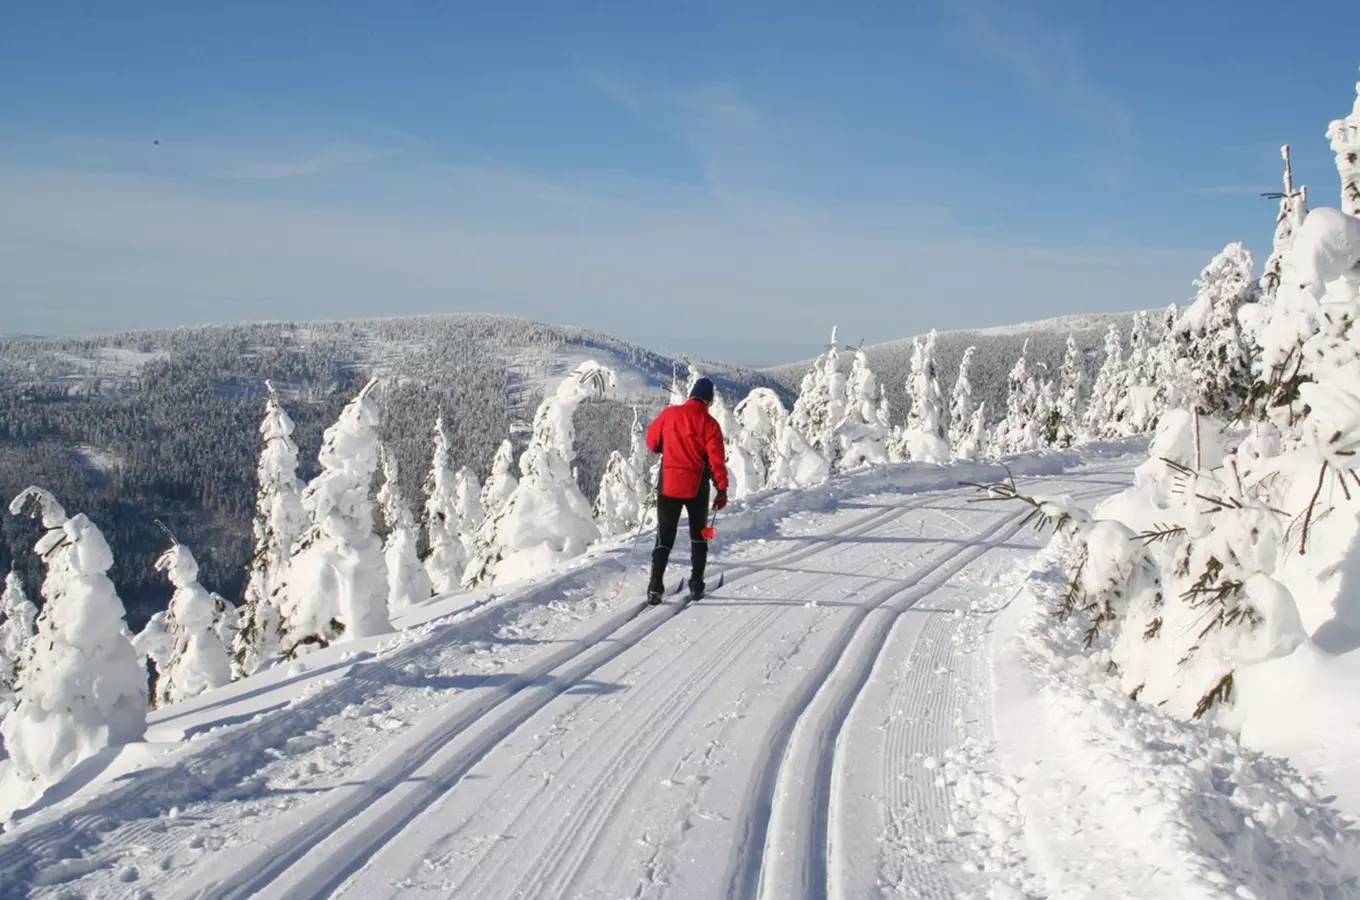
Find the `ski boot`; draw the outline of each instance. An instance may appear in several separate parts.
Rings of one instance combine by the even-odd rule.
[[[693,602],[701,600],[705,594],[705,585],[703,581],[691,578],[689,581],[689,600]]]

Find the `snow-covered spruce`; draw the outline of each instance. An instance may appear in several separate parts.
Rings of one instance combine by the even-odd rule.
[[[1280,286],[1284,256],[1292,242],[1293,235],[1307,213],[1307,186],[1296,189],[1293,180],[1291,152],[1287,144],[1280,149],[1284,165],[1282,179],[1283,189],[1276,221],[1276,228],[1272,244],[1272,254],[1267,260],[1259,284],[1261,292],[1267,297],[1273,297]]]
[[[1150,317],[1146,311],[1139,311],[1134,317],[1129,336],[1129,353],[1124,365],[1122,389],[1115,405],[1114,418],[1128,434],[1141,434],[1150,430],[1160,412],[1157,406],[1157,388],[1153,380],[1156,352]]]
[[[839,470],[849,471],[888,462],[888,443],[892,436],[888,416],[888,401],[875,375],[869,365],[867,355],[861,348],[854,352],[850,374],[846,382],[846,401],[843,418],[834,431],[835,456]]]
[[[484,515],[483,522],[494,516],[503,508],[515,491],[518,481],[513,472],[515,461],[513,445],[507,438],[498,448],[493,460],[491,473],[482,488],[480,496],[480,504]]]
[[[419,532],[416,519],[400,488],[398,463],[395,457],[385,446],[380,446],[380,459],[383,476],[383,483],[376,497],[387,533],[382,552],[387,566],[388,589],[387,605],[390,612],[402,611],[430,598],[433,592],[431,580],[419,557]]]
[[[1009,373],[1007,382],[1008,394],[1007,414],[994,430],[991,440],[991,454],[995,457],[1034,451],[1044,445],[1044,432],[1048,423],[1039,419],[1040,385],[1031,372],[1028,359],[1029,343],[1027,338],[1023,345],[1021,354]]]
[[[1190,363],[1188,357],[1187,338],[1177,326],[1182,313],[1174,302],[1163,313],[1161,330],[1159,338],[1152,351],[1152,376],[1156,389],[1154,404],[1159,414],[1169,409],[1182,408],[1191,402]]]
[[[1177,324],[1188,367],[1188,382],[1192,391],[1190,402],[1202,413],[1223,418],[1233,418],[1240,414],[1248,398],[1252,378],[1247,348],[1238,325],[1238,310],[1253,299],[1258,287],[1252,276],[1253,262],[1250,252],[1238,241],[1227,246],[1205,267],[1198,281],[1198,292],[1194,302],[1183,314]]]
[[[966,461],[975,459],[979,449],[973,441],[973,419],[976,408],[974,402],[971,375],[972,362],[976,352],[976,346],[969,346],[962,356],[952,391],[949,419],[949,440],[952,458]]]
[[[45,531],[34,548],[47,567],[41,591],[45,603],[36,623],[36,636],[17,681],[17,704],[0,725],[0,730],[12,762],[5,791],[25,805],[82,760],[104,748],[140,740],[145,731],[147,706],[146,672],[132,646],[122,603],[106,573],[114,558],[101,532],[83,513],[70,517],[49,491],[29,487],[9,505],[12,516],[36,508]]]
[[[1360,216],[1360,83],[1356,83],[1357,94],[1352,111],[1348,116],[1331,122],[1326,133],[1336,160],[1336,164],[1341,178],[1342,211],[1352,216]]]
[[[1113,322],[1107,330],[1104,347],[1104,358],[1098,371],[1082,421],[1082,431],[1086,439],[1116,438],[1129,436],[1119,427],[1115,417],[1124,380],[1123,341],[1119,328]]]
[[[433,432],[433,454],[431,468],[425,483],[424,523],[428,541],[428,548],[424,563],[435,594],[444,594],[456,589],[467,565],[468,555],[459,536],[459,519],[457,501],[457,484],[450,454],[450,446],[443,418],[439,416],[436,421]]]
[[[768,388],[755,388],[733,409],[738,425],[738,443],[742,459],[749,468],[749,492],[792,484],[791,465],[781,455],[779,438],[782,430],[787,427],[788,413],[776,393]]]
[[[589,504],[572,474],[575,437],[573,414],[584,401],[601,396],[616,383],[614,371],[594,361],[586,361],[560,383],[554,392],[543,400],[535,414],[530,442],[520,460],[521,478],[505,506],[484,524],[478,535],[477,553],[469,564],[463,579],[464,586],[510,582],[542,575],[560,562],[583,553],[589,544],[601,537]]]
[[[612,453],[602,478],[594,509],[596,521],[604,535],[616,535],[632,531],[640,525],[650,500],[649,473],[650,454],[646,446],[644,429],[635,408],[627,455],[617,450]]]
[[[198,583],[198,564],[189,549],[177,543],[156,560],[157,570],[165,573],[174,587],[164,621],[166,640],[152,655],[158,671],[154,692],[154,705],[161,706],[186,700],[229,683],[232,675],[230,654],[220,632],[223,602]]]
[[[305,489],[301,500],[309,523],[298,541],[289,566],[289,576],[283,604],[285,652],[293,657],[336,642],[373,636],[391,630],[387,607],[387,570],[380,540],[374,529],[375,516],[370,491],[378,460],[379,409],[370,395],[377,381],[370,381],[344,409],[336,423],[326,430],[319,458],[321,472]]]
[[[17,675],[21,671],[35,633],[35,623],[38,612],[37,607],[27,598],[20,576],[12,570],[6,577],[4,590],[0,597],[0,718],[12,708],[16,699],[15,688]]]
[[[944,463],[949,461],[948,419],[935,361],[938,338],[937,332],[932,330],[925,341],[914,340],[910,372],[907,385],[909,408],[905,426],[897,436],[890,457],[896,461],[907,460],[930,463]]]
[[[838,329],[833,327],[830,341],[825,352],[817,358],[801,382],[800,391],[790,415],[790,423],[802,435],[806,442],[833,466],[835,462],[833,434],[835,427],[843,419],[846,402],[846,377],[840,370]]]
[[[233,669],[236,677],[246,677],[281,654],[281,630],[280,593],[292,548],[300,534],[305,521],[301,504],[302,483],[297,476],[298,448],[293,439],[294,422],[280,404],[272,383],[266,382],[269,392],[263,420],[260,426],[262,445],[257,471],[258,490],[254,523],[254,552],[251,558],[240,616],[240,626],[232,647]]]
[[[475,548],[475,536],[487,516],[481,500],[482,487],[476,474],[470,466],[461,466],[455,475],[455,511],[457,516],[459,540],[463,545],[465,553],[469,559]]]
[[[1082,414],[1085,408],[1085,366],[1081,352],[1073,336],[1069,334],[1066,341],[1064,359],[1059,374],[1059,390],[1056,409],[1056,425],[1053,443],[1059,447],[1071,447],[1079,440]]]

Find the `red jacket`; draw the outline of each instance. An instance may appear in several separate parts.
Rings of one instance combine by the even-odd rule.
[[[727,491],[728,477],[725,462],[724,438],[720,426],[710,414],[706,405],[701,400],[691,399],[683,404],[669,406],[654,420],[648,430],[647,443],[652,453],[663,453],[661,494],[678,500],[697,497],[709,471],[719,490]]]

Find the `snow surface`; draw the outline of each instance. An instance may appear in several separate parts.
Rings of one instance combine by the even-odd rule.
[[[1033,531],[1021,506],[981,502],[958,482],[1000,478],[998,466],[885,467],[800,491],[762,491],[725,512],[711,564],[727,584],[696,605],[641,606],[645,575],[625,538],[601,543],[543,580],[499,594],[476,591],[433,599],[394,619],[398,631],[329,648],[151,715],[147,741],[101,757],[37,806],[17,814],[0,840],[0,897],[743,897],[1356,897],[1354,838],[1309,782],[1283,762],[1241,750],[1224,732],[1175,722],[1101,687],[1052,633],[1024,574],[1046,536]],[[1087,451],[1010,460],[1021,485],[1088,506],[1130,484],[1135,460]]]

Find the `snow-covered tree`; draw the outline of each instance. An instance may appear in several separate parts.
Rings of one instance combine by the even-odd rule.
[[[769,487],[792,486],[792,474],[786,475],[786,480],[782,480],[775,474],[781,470],[787,473],[792,470],[787,461],[780,457],[780,434],[787,425],[788,413],[776,393],[768,388],[755,388],[734,408],[734,415],[738,423],[738,445],[751,470],[749,493]]]
[[[1197,283],[1199,288],[1196,299],[1179,320],[1178,327],[1185,337],[1192,404],[1199,412],[1229,419],[1236,417],[1241,411],[1250,391],[1251,374],[1247,348],[1238,325],[1238,311],[1246,303],[1254,299],[1256,285],[1252,278],[1253,261],[1250,253],[1242,243],[1231,243],[1206,266]]]
[[[384,481],[376,497],[387,532],[383,548],[388,580],[387,607],[392,612],[403,610],[431,598],[434,587],[419,556],[419,528],[415,517],[401,489],[399,478],[399,467],[395,456],[384,446],[380,446],[380,462]]]
[[[1178,328],[1181,312],[1174,302],[1163,313],[1161,332],[1152,352],[1153,381],[1157,389],[1154,404],[1159,416],[1165,410],[1185,407],[1190,392],[1187,338]]]
[[[972,363],[976,350],[976,346],[969,346],[965,351],[959,365],[958,371],[952,391],[949,420],[949,439],[952,456],[957,459],[974,459],[978,448],[972,447],[970,456],[960,456],[960,450],[970,443],[972,435],[972,421],[975,409],[971,376]]]
[[[1352,216],[1360,216],[1360,82],[1356,86],[1357,96],[1350,116],[1330,122],[1326,135],[1330,142],[1341,179],[1342,195],[1342,211]]]
[[[809,487],[825,482],[831,473],[831,466],[827,459],[813,447],[799,430],[786,420],[781,423],[777,439],[775,462],[769,481],[770,487]]]
[[[892,436],[890,425],[886,419],[888,410],[886,398],[868,362],[867,354],[860,348],[855,351],[850,373],[846,383],[846,400],[843,417],[834,432],[837,465],[843,472],[889,461],[888,443]]]
[[[326,430],[319,458],[321,471],[304,490],[302,502],[309,523],[294,548],[283,606],[285,647],[291,657],[337,642],[360,639],[389,631],[387,568],[380,539],[375,531],[375,515],[370,493],[378,461],[379,409],[370,395],[377,380],[371,381],[343,410],[337,422]]]
[[[948,414],[939,381],[935,359],[938,340],[937,332],[932,330],[924,342],[914,338],[911,365],[907,386],[909,406],[906,425],[894,438],[889,449],[890,459],[894,461],[908,460],[931,463],[944,463],[950,459],[950,446],[948,438]]]
[[[1259,286],[1265,297],[1273,297],[1280,284],[1284,257],[1288,250],[1294,233],[1307,213],[1307,187],[1296,189],[1293,182],[1292,163],[1290,147],[1285,145],[1280,149],[1284,165],[1283,184],[1272,247],[1272,253],[1266,262]]]
[[[1106,333],[1103,362],[1097,374],[1083,418],[1083,428],[1086,438],[1093,439],[1126,436],[1120,429],[1115,418],[1124,381],[1123,338],[1118,326],[1112,322]]]
[[[9,511],[16,516],[33,504],[41,515],[44,533],[34,548],[47,567],[41,591],[45,603],[36,623],[36,635],[17,681],[18,702],[0,725],[0,732],[12,761],[10,780],[17,792],[31,798],[59,779],[77,763],[104,748],[136,741],[145,733],[147,705],[146,673],[131,643],[123,605],[106,573],[114,560],[101,531],[83,513],[71,517],[48,491],[30,487],[13,500]]]
[[[435,423],[433,437],[434,447],[431,469],[426,480],[426,501],[424,507],[424,522],[428,538],[428,548],[424,563],[435,594],[444,594],[455,590],[458,586],[469,557],[459,536],[459,519],[457,507],[457,483],[450,455],[450,446],[443,417],[439,416]]]
[[[477,552],[464,575],[464,585],[492,584],[534,577],[547,571],[560,562],[580,554],[601,535],[590,506],[572,474],[575,437],[573,414],[585,400],[601,396],[616,383],[615,371],[592,360],[584,362],[541,403],[535,415],[530,442],[520,461],[521,479],[505,507],[486,521],[478,534]]]
[[[605,535],[623,534],[637,528],[649,504],[651,488],[649,477],[650,455],[645,442],[645,431],[635,408],[628,452],[614,451],[611,455],[601,482],[594,509],[596,521]]]
[[[220,635],[220,619],[224,603],[198,583],[199,566],[189,549],[177,543],[156,560],[156,569],[165,573],[175,589],[169,603],[164,623],[169,641],[169,653],[157,663],[158,675],[155,687],[155,705],[162,706],[186,700],[229,683],[232,676],[230,654]]]
[[[1055,446],[1071,447],[1078,439],[1082,413],[1085,407],[1085,367],[1083,357],[1073,336],[1068,334],[1063,361],[1059,375],[1059,391],[1056,406]]]
[[[475,536],[487,516],[481,501],[482,486],[476,474],[471,467],[462,466],[455,475],[455,509],[457,516],[459,537],[469,559],[475,548]]]
[[[1047,423],[1037,419],[1040,397],[1040,384],[1030,370],[1028,355],[1028,338],[1022,346],[1022,352],[1008,375],[1008,396],[1007,415],[997,426],[992,437],[992,455],[997,457],[1036,450],[1044,444],[1043,437]]]
[[[30,643],[35,633],[35,623],[38,612],[36,607],[26,596],[20,577],[17,572],[11,571],[6,577],[4,592],[0,597],[0,718],[14,707],[16,677],[22,669]]]
[[[816,451],[829,459],[833,455],[834,445],[832,437],[835,427],[843,420],[846,403],[846,377],[840,370],[840,362],[837,327],[833,329],[826,352],[818,357],[802,381],[799,395],[792,410],[790,422]]]
[[[303,486],[297,475],[298,449],[293,439],[294,423],[281,406],[272,385],[267,382],[269,393],[260,430],[262,445],[257,471],[258,490],[254,523],[254,553],[251,559],[240,617],[240,626],[232,648],[234,674],[238,677],[250,675],[262,665],[280,656],[281,633],[280,592],[291,551],[305,523],[300,499]]]
[[[984,400],[975,409],[972,416],[968,433],[954,449],[955,458],[962,461],[971,461],[980,458],[984,449],[988,446],[986,428],[986,404]]]
[[[1158,412],[1156,404],[1157,388],[1154,381],[1155,351],[1150,318],[1145,311],[1140,311],[1134,317],[1129,336],[1129,352],[1124,365],[1122,390],[1114,412],[1114,418],[1128,434],[1140,434],[1150,430],[1156,419]]]
[[[518,480],[512,472],[515,460],[512,442],[506,439],[498,448],[493,461],[491,473],[481,490],[480,503],[484,513],[484,520],[497,514],[507,503],[517,487]]]

